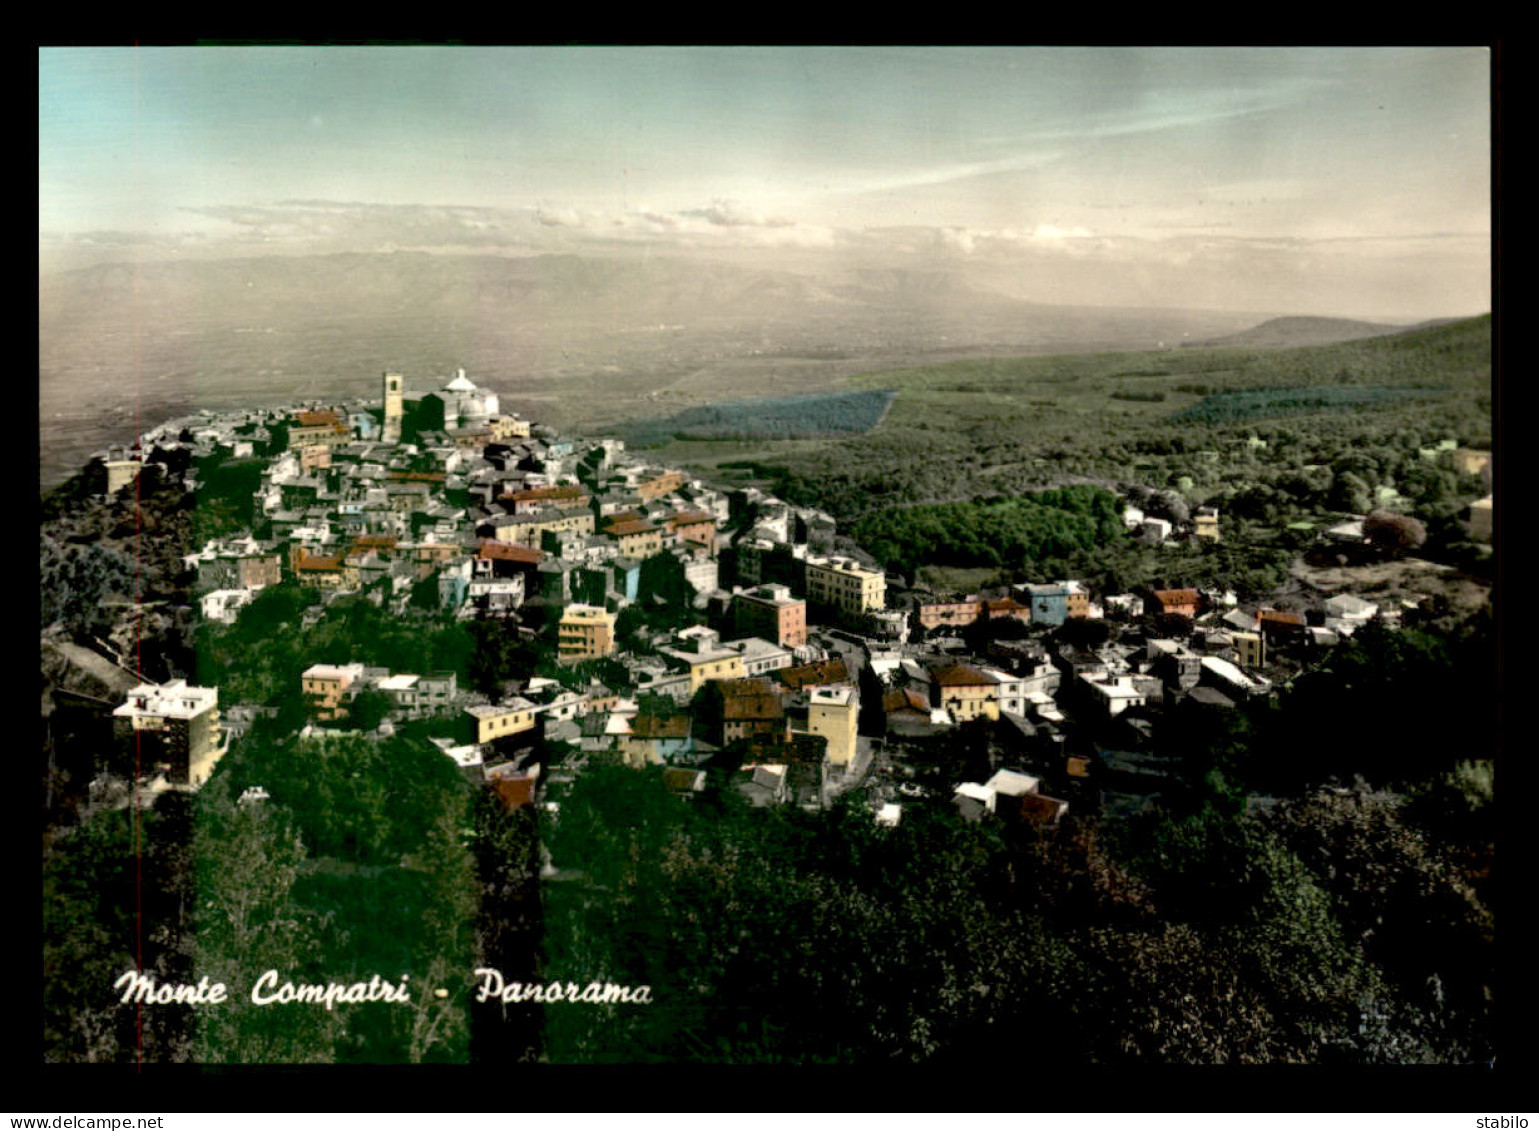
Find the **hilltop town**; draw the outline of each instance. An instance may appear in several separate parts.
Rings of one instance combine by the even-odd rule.
[[[873,786],[874,820],[897,823],[908,801],[936,793],[907,781],[960,726],[989,719],[992,774],[937,784],[962,813],[1054,823],[1072,806],[1138,807],[1172,771],[1150,748],[1156,720],[1183,703],[1218,712],[1275,692],[1274,684],[1370,622],[1394,626],[1415,602],[1382,603],[1340,592],[1307,611],[1241,606],[1233,594],[1183,586],[1093,595],[1080,580],[1043,578],[987,593],[941,594],[910,589],[837,531],[833,517],[752,488],[723,490],[627,451],[622,440],[568,438],[498,408],[498,398],[460,373],[439,388],[410,393],[401,374],[385,374],[381,407],[338,406],[216,413],[168,422],[95,462],[106,497],[134,491],[146,468],[204,506],[208,489],[194,470],[211,459],[260,470],[249,525],[212,538],[184,557],[185,581],[204,624],[234,626],[266,590],[285,585],[305,596],[302,623],[315,624],[340,602],[361,597],[394,618],[441,616],[497,623],[497,631],[541,658],[537,670],[505,670],[473,687],[463,671],[390,671],[353,640],[346,656],[320,656],[269,702],[236,701],[186,679],[134,681],[111,711],[120,732],[155,736],[157,755],[140,757],[138,781],[101,777],[92,789],[148,804],[160,790],[198,788],[251,719],[292,699],[306,705],[306,735],[343,730],[359,695],[379,702],[370,726],[390,733],[395,721],[431,719],[441,725],[431,741],[509,804],[559,809],[561,790],[592,756],[612,756],[687,793],[707,788],[704,766],[732,751],[738,789],[758,801],[822,807],[855,786]],[[1200,506],[1176,522],[1123,501],[1121,517],[1130,535],[1151,544],[1223,538],[1219,513]],[[1323,532],[1347,550],[1368,545],[1361,516]],[[1489,472],[1489,452],[1449,450],[1462,472]],[[1472,535],[1490,538],[1490,497],[1471,508]],[[105,656],[131,669],[127,639]]]
[[[937,592],[912,573],[887,569],[820,508],[792,505],[760,487],[714,485],[608,438],[574,438],[500,409],[498,397],[460,372],[423,390],[389,372],[375,401],[212,412],[162,423],[129,447],[102,453],[65,491],[45,532],[45,584],[62,615],[43,635],[48,819],[60,830],[116,809],[152,814],[221,788],[247,825],[297,813],[311,856],[294,874],[372,875],[388,866],[420,871],[428,850],[391,848],[404,817],[398,800],[379,810],[357,768],[345,802],[318,780],[347,766],[390,766],[392,797],[439,795],[449,770],[478,797],[477,838],[495,838],[488,812],[528,830],[524,847],[500,860],[511,884],[609,892],[589,851],[597,792],[639,790],[675,801],[678,812],[835,814],[879,832],[938,820],[1079,844],[1096,822],[1176,810],[1196,797],[1231,796],[1244,814],[1278,801],[1236,781],[1234,765],[1203,759],[1240,741],[1290,687],[1346,686],[1326,665],[1344,641],[1383,641],[1438,614],[1425,599],[1365,597],[1344,589],[1312,601],[1253,599],[1171,578],[1159,585],[1110,592],[1082,578],[1031,575],[975,592]],[[1143,547],[1224,544],[1225,515],[1157,488],[1071,485],[1036,497]],[[1316,550],[1341,566],[1395,557],[1417,541],[1403,518],[1377,510],[1308,533]],[[119,549],[98,547],[94,575],[48,567],[93,536],[67,526],[95,507]],[[1490,484],[1490,455],[1449,442],[1425,455]],[[1490,539],[1489,496],[1466,512],[1470,538]],[[473,915],[483,938],[509,906],[489,897]],[[192,964],[203,951],[168,944],[166,963]],[[144,552],[149,541],[182,544],[179,556]],[[479,962],[514,969],[528,952],[490,962],[482,945]],[[1298,783],[1273,766],[1279,795]],[[413,1057],[434,1046],[413,1030]]]

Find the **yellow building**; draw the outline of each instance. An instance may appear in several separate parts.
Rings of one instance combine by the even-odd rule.
[[[531,434],[531,425],[529,421],[522,419],[515,414],[503,414],[489,417],[487,423],[495,439],[502,440],[517,438],[528,438]]]
[[[296,581],[303,586],[324,589],[348,590],[357,588],[360,582],[359,570],[340,555],[324,556],[310,554],[301,547],[294,547],[291,558],[291,565]]]
[[[685,481],[683,472],[668,470],[644,478],[637,485],[635,489],[644,501],[649,501],[672,492],[683,486]]]
[[[806,591],[809,604],[835,610],[849,618],[885,608],[885,576],[881,571],[866,568],[849,559],[837,558],[809,558],[806,563]]]
[[[522,489],[508,492],[498,497],[497,501],[505,505],[511,503],[515,514],[534,514],[552,508],[587,508],[591,501],[591,494],[580,485],[559,484]]]
[[[642,560],[662,551],[663,531],[644,519],[628,519],[609,525],[605,531],[606,535],[615,540],[622,555]]]
[[[567,606],[559,625],[559,659],[563,662],[575,662],[612,655],[615,650],[615,632],[616,616],[601,607],[582,604],[573,604]]]
[[[301,675],[302,692],[306,700],[311,706],[311,713],[317,718],[330,720],[346,716],[347,710],[340,706],[348,690],[363,677],[363,664],[337,665],[316,664],[305,670]]]
[[[687,671],[690,677],[689,692],[692,697],[708,680],[734,680],[748,678],[742,652],[721,646],[716,632],[707,630],[691,630],[680,645],[658,648],[659,653],[671,662],[673,669]]]
[[[1211,507],[1198,507],[1193,516],[1194,531],[1195,536],[1216,542],[1220,540],[1219,523],[1219,518],[1217,510]]]
[[[579,534],[592,534],[595,529],[594,517],[590,509],[576,508],[550,507],[537,513],[520,516],[508,522],[496,523],[496,537],[499,541],[540,548],[544,532],[571,532]]]
[[[104,460],[107,477],[106,493],[110,495],[133,483],[144,466],[138,459]]]
[[[289,450],[296,450],[315,445],[326,445],[331,446],[345,444],[351,441],[351,433],[341,414],[333,409],[302,411],[292,416],[289,429]]]
[[[827,741],[826,759],[831,765],[842,768],[850,765],[856,753],[859,700],[857,692],[849,687],[818,687],[811,692],[808,709],[808,727],[811,732],[823,736]]]
[[[533,730],[535,726],[536,706],[531,702],[521,697],[515,697],[500,705],[479,705],[467,707],[465,711],[472,721],[474,729],[474,741],[478,744],[484,744]]]
[[[1234,632],[1230,634],[1235,648],[1235,662],[1241,667],[1254,669],[1263,667],[1265,663],[1265,639],[1260,633]]]
[[[917,605],[917,618],[921,627],[928,631],[942,626],[963,627],[973,624],[983,615],[985,605],[983,601],[976,599],[956,602],[934,602]]]
[[[331,448],[323,444],[313,444],[298,449],[301,472],[310,473],[329,468],[331,464]]]
[[[953,719],[959,723],[982,717],[998,720],[999,716],[999,682],[968,665],[954,664],[936,670],[932,677],[939,690],[941,707],[949,711]]]
[[[1492,452],[1462,448],[1454,450],[1451,454],[1452,465],[1457,472],[1464,475],[1483,474],[1489,479],[1489,473],[1492,457]]]

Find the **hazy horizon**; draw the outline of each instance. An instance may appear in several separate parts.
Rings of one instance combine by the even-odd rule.
[[[703,257],[809,275],[860,268],[941,271],[1021,300],[1067,305],[1178,308],[1350,317],[1399,323],[1483,313],[1491,308],[1490,52],[1483,48],[283,48],[49,48],[39,51],[39,250],[45,273],[89,264],[401,250],[522,256],[546,253]]]

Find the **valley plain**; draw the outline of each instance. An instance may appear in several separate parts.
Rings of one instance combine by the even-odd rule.
[[[705,403],[839,389],[857,375],[979,357],[1165,348],[1247,330],[1273,317],[1265,313],[1058,306],[1024,301],[945,272],[857,268],[827,277],[666,258],[442,256],[401,252],[262,259],[101,265],[45,277],[40,288],[40,476],[43,489],[57,484],[108,443],[124,443],[161,420],[205,409],[370,397],[385,369],[426,377],[462,367],[499,393],[509,408],[564,429],[595,431]]]

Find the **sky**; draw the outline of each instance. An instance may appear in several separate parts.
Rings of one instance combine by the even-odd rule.
[[[39,247],[43,270],[98,261],[405,249],[516,255],[556,251],[710,255],[771,263],[921,265],[963,269],[1037,301],[1335,313],[1408,319],[1478,313],[1491,307],[1491,57],[1487,48],[899,48],[126,48],[45,48],[39,51]]]

